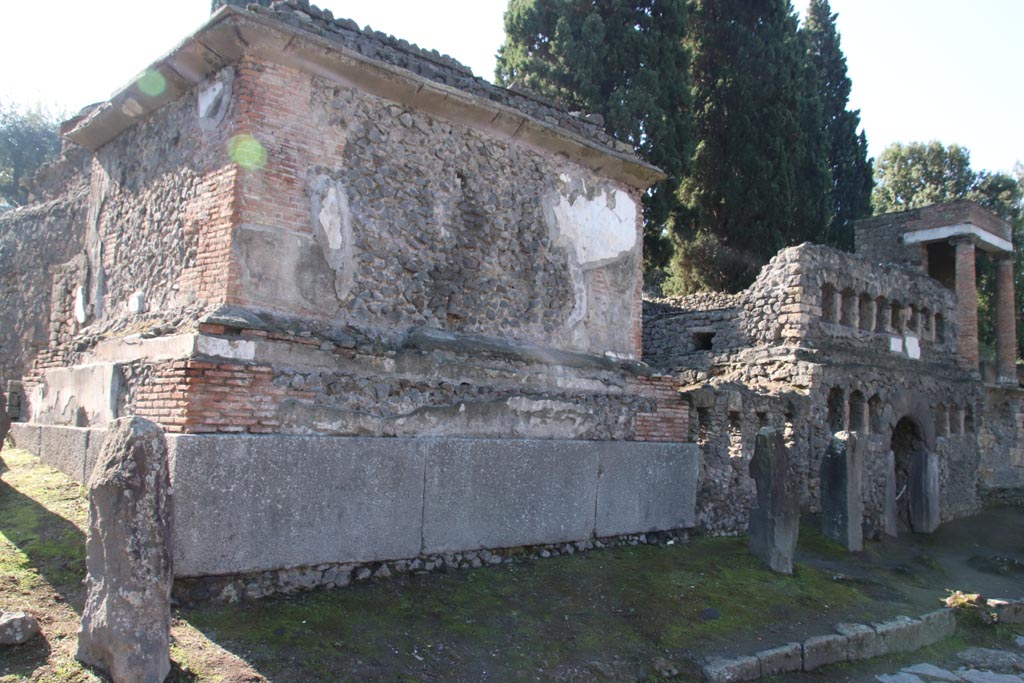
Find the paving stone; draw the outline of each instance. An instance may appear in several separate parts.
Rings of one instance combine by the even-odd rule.
[[[1018,676],[971,669],[958,671],[961,679],[967,683],[1021,683],[1023,679]]]
[[[878,655],[878,638],[875,630],[868,625],[849,623],[840,623],[835,626],[835,632],[848,638],[848,656],[851,661],[871,658]]]
[[[922,679],[915,675],[901,672],[902,673],[890,674],[884,674],[876,676],[876,679],[881,683],[925,683]]]
[[[1005,673],[1012,673],[1024,671],[1024,657],[1009,651],[986,648],[971,647],[957,653],[957,659],[970,666],[988,670],[992,670]]]
[[[802,655],[802,647],[799,642],[785,644],[778,647],[758,652],[756,656],[760,662],[761,674],[764,677],[801,670],[803,662]]]
[[[959,676],[947,670],[928,663],[922,663],[913,666],[904,668],[903,672],[909,673],[924,677],[929,680],[946,681],[952,683],[963,681]]]
[[[848,661],[848,639],[844,636],[836,634],[808,638],[803,645],[803,671],[812,671],[822,666]]]
[[[704,673],[709,683],[728,683],[757,680],[760,676],[760,662],[756,656],[748,656],[731,659],[719,658],[712,659],[704,667]]]

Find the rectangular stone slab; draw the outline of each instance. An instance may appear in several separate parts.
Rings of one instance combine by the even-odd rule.
[[[696,495],[700,462],[697,444],[664,443],[606,442],[594,445],[600,453],[596,524],[596,535],[600,537],[678,528],[688,528],[695,525]]]
[[[85,483],[87,475],[85,471],[85,464],[88,440],[90,430],[86,428],[52,426],[48,425],[41,428],[40,450],[39,455],[43,463],[60,471],[80,483]]]
[[[585,441],[453,438],[421,440],[428,445],[423,516],[423,552],[439,553],[493,547],[510,547],[588,539],[594,530],[599,444]]]
[[[168,437],[175,502],[174,549],[176,575],[187,576],[238,573],[340,561],[361,562],[412,557],[421,553],[424,448],[415,439],[402,439],[232,435],[183,435]]]

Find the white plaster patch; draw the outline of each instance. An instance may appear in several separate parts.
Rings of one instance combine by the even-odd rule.
[[[903,340],[901,337],[892,336],[890,339],[890,351],[894,353],[903,353]]]
[[[905,339],[905,346],[908,357],[915,360],[920,359],[921,355],[919,340],[916,336],[907,336]]]
[[[139,314],[144,313],[148,310],[145,293],[140,291],[136,291],[129,296],[127,304],[129,312],[133,314]]]
[[[87,319],[87,314],[84,289],[82,286],[78,286],[75,291],[74,300],[73,312],[75,320],[80,324],[84,324]]]
[[[341,249],[344,243],[342,232],[342,217],[350,214],[347,199],[343,196],[339,201],[339,194],[336,187],[331,187],[324,199],[318,216],[330,249],[335,250]]]
[[[619,258],[636,247],[638,210],[636,204],[628,194],[620,190],[604,191],[589,199],[580,193],[571,202],[569,197],[562,195],[553,210],[559,231],[575,249],[578,264],[583,267],[593,266]],[[568,184],[572,181],[568,176],[563,175],[562,180]]]
[[[545,413],[572,412],[577,410],[577,405],[566,402],[546,400],[536,400],[519,396],[508,398],[507,405],[514,411],[526,413]]]
[[[224,92],[224,83],[220,81],[214,81],[205,85],[198,90],[197,99],[198,113],[201,118],[209,118],[215,111],[216,106]]]
[[[312,190],[312,210],[316,239],[324,254],[325,259],[335,274],[335,293],[339,300],[347,298],[351,290],[354,279],[352,215],[345,188],[339,181],[335,181],[328,177],[320,176],[314,183]]]
[[[253,360],[255,356],[255,343],[247,340],[231,340],[201,335],[197,338],[196,347],[197,352],[204,355],[240,360]]]

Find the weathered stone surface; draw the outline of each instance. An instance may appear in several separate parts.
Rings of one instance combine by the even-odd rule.
[[[170,595],[173,579],[171,536],[173,510],[166,445],[160,427],[138,417],[119,419],[112,424],[99,461],[89,479],[89,526],[86,545],[88,595],[78,636],[77,659],[108,672],[114,681],[161,682],[169,672]]]
[[[1024,600],[1014,600],[1010,601],[1004,600],[992,599],[987,601],[988,608],[992,609],[1000,623],[1016,624],[1020,624],[1024,623]]]
[[[41,446],[38,454],[44,464],[59,470],[76,481],[84,483],[89,474],[84,470],[85,458],[88,446],[89,429],[76,427],[62,427],[47,425],[41,429]]]
[[[0,612],[0,645],[18,645],[26,642],[40,632],[40,627],[36,618],[23,612],[16,612],[6,613]]]
[[[863,469],[863,449],[856,433],[840,432],[834,435],[822,461],[820,470],[821,480],[821,508],[822,530],[825,536],[845,546],[848,550],[856,552],[863,550],[863,535],[862,531],[863,513],[862,483]]]
[[[10,435],[16,447],[20,449],[26,450],[38,456],[41,452],[41,430],[40,426],[21,422],[13,422],[10,428]]]
[[[941,609],[922,615],[919,619],[922,625],[921,629],[922,637],[922,646],[929,645],[953,636],[956,630],[956,617],[953,609]]]
[[[799,530],[799,495],[787,474],[788,464],[788,452],[782,433],[774,429],[766,428],[758,431],[754,454],[749,466],[751,476],[755,481],[757,489],[757,503],[750,513],[750,551],[774,571],[792,575],[792,563]]]
[[[1024,657],[1010,651],[976,647],[971,647],[957,653],[957,658],[969,666],[1006,673],[1015,673],[1024,671]]]
[[[762,678],[788,672],[801,671],[803,663],[801,643],[795,642],[759,652],[755,655],[760,663]]]
[[[883,674],[876,677],[876,680],[880,683],[925,683],[921,678],[911,673],[902,672],[894,674]]]
[[[906,616],[899,616],[892,620],[872,625],[877,635],[877,647],[878,655],[891,654],[916,650],[920,645],[920,632],[921,622]]]
[[[916,450],[911,456],[909,486],[911,520],[915,532],[924,533],[932,533],[941,523],[939,497],[939,458],[937,454],[926,450]]]
[[[874,629],[867,625],[848,623],[840,623],[835,626],[835,632],[848,638],[848,656],[851,661],[871,658],[878,655],[877,635]]]
[[[730,683],[757,680],[761,676],[759,659],[755,656],[748,656],[731,659],[719,658],[712,659],[704,665],[703,670],[705,676],[709,683]]]
[[[950,671],[928,663],[922,663],[916,665],[904,668],[904,672],[920,676],[925,676],[928,680],[945,681],[951,683],[955,683],[962,680],[960,677]]]
[[[395,439],[235,435],[184,435],[168,438],[174,469],[176,523],[174,531],[175,569],[179,576],[241,573],[330,562],[366,562],[419,556],[423,513],[424,440]]]
[[[0,451],[2,451],[12,423],[12,421],[7,411],[7,400],[1,385],[0,387]]]
[[[595,534],[600,537],[658,530],[694,527],[695,513],[700,464],[700,454],[696,444],[623,443],[594,444],[600,453]]]
[[[1016,675],[1010,674],[996,673],[994,672],[971,669],[969,670],[962,670],[957,673],[965,683],[1021,683],[1024,679]]]
[[[605,445],[579,441],[560,441],[555,451],[553,442],[541,440],[430,439],[423,510],[423,552],[437,553],[493,547],[539,544],[582,539],[591,536],[594,526],[599,456]]]
[[[811,637],[803,642],[803,671],[812,671],[820,667],[841,662],[848,661],[848,639],[844,636],[836,634]]]

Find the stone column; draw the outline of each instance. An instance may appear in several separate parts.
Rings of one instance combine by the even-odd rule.
[[[1016,351],[1017,347],[1014,290],[1014,253],[1001,253],[994,257],[996,268],[996,332],[997,354],[997,377],[999,382],[1014,385],[1018,383],[1016,369]]]
[[[969,236],[949,240],[955,249],[955,267],[957,306],[957,315],[959,331],[958,345],[961,366],[969,370],[977,371],[979,358],[977,309],[977,295],[975,275],[975,239]]]

